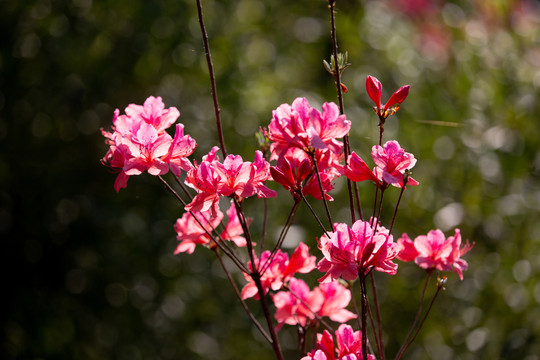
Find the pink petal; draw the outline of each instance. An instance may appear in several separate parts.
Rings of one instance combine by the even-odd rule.
[[[405,100],[408,95],[410,87],[410,85],[406,85],[401,87],[395,92],[393,94],[388,101],[384,106],[384,110],[386,111],[387,110],[396,104],[400,104]]]
[[[381,103],[382,84],[381,84],[379,80],[374,77],[370,75],[368,75],[366,79],[366,88],[368,95],[370,98],[375,104],[377,108],[378,109],[382,108]]]

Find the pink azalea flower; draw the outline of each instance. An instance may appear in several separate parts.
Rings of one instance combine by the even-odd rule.
[[[276,312],[275,317],[278,322],[278,330],[283,324],[294,325],[299,324],[304,327],[316,318],[315,314],[320,317],[327,316],[332,320],[338,322],[345,322],[358,316],[345,309],[349,305],[351,298],[351,292],[337,282],[322,284],[311,291],[304,281],[293,278],[291,278],[288,287],[288,291],[281,291],[275,294],[272,298],[276,307]]]
[[[318,281],[323,283],[338,279],[340,276],[346,280],[354,280],[358,276],[359,272],[367,273],[373,268],[378,271],[384,272],[391,275],[395,275],[397,270],[397,264],[392,262],[399,250],[397,246],[393,241],[391,236],[386,229],[379,227],[375,234],[369,222],[358,220],[353,224],[352,229],[343,223],[339,223],[334,224],[335,231],[321,237],[319,241],[319,245],[324,257],[319,262],[317,266],[318,270],[327,273]]]
[[[187,158],[189,156],[193,153],[196,147],[196,141],[188,135],[184,135],[184,128],[183,124],[177,124],[175,135],[171,144],[170,145],[167,155],[164,160],[166,162],[170,164],[170,168],[174,175],[180,176],[181,170],[188,171],[194,167]]]
[[[112,133],[101,130],[111,148],[101,162],[120,172],[115,183],[116,191],[126,186],[128,177],[132,175],[138,175],[146,171],[152,175],[162,175],[168,172],[170,167],[175,175],[180,175],[180,169],[187,170],[192,166],[186,156],[191,155],[196,145],[195,141],[188,135],[183,135],[183,125],[178,123],[174,140],[165,130],[175,122],[181,113],[174,107],[166,109],[160,97],[148,97],[143,106],[131,104],[125,109],[125,115],[121,115],[117,108],[114,113]]]
[[[370,98],[376,105],[374,109],[377,114],[380,118],[386,119],[390,115],[394,113],[398,110],[401,103],[405,100],[409,93],[410,85],[406,85],[401,87],[395,92],[392,95],[388,101],[383,105],[381,103],[382,85],[379,80],[372,76],[368,75],[366,79],[366,89],[368,94]]]
[[[377,185],[381,187],[386,187],[390,185],[400,188],[404,186],[404,176],[406,171],[412,169],[416,163],[415,155],[405,152],[396,140],[386,142],[383,146],[375,145],[372,149],[372,158],[376,165],[372,171],[367,165],[354,151],[349,158],[349,161],[345,169],[345,175],[352,181],[358,182],[367,180],[371,180]],[[407,186],[415,186],[419,184],[414,178],[408,176]]]
[[[316,349],[300,360],[362,360],[362,335],[361,331],[354,331],[350,325],[341,324],[336,332],[336,343],[335,345],[331,334],[326,330],[324,330],[323,334],[317,334],[317,340]],[[374,355],[368,355],[368,360],[375,360]]]
[[[297,147],[308,152],[312,149],[329,150],[337,154],[341,154],[343,144],[335,139],[345,136],[350,129],[351,123],[344,115],[339,115],[339,109],[335,103],[325,103],[322,107],[322,115],[317,109],[311,108],[307,99],[303,98],[298,98],[293,101],[292,105],[283,104],[273,111],[273,117],[268,128],[267,136],[272,141],[271,150],[272,154],[271,159],[276,159],[285,151],[290,147]]]
[[[463,271],[468,269],[468,263],[460,257],[465,254],[475,245],[468,242],[462,247],[461,244],[461,235],[459,229],[455,229],[455,235],[445,238],[444,233],[438,229],[436,230],[430,230],[427,235],[422,235],[415,238],[413,243],[406,233],[397,241],[400,247],[399,258],[404,261],[409,261],[414,260],[417,265],[427,270],[434,269],[441,271],[447,271],[454,270],[462,281],[463,278]]]
[[[277,330],[284,324],[293,325],[298,324],[305,327],[307,322],[315,319],[315,313],[319,311],[323,303],[324,299],[319,293],[311,292],[307,284],[302,280],[291,278],[288,285],[289,291],[281,291],[272,296],[273,301],[276,308],[275,318],[278,322]]]
[[[194,212],[195,216],[194,218],[190,212],[185,212],[181,218],[177,219],[174,228],[177,234],[177,238],[180,242],[175,251],[174,254],[185,252],[189,254],[193,253],[197,244],[207,246],[212,242],[206,231],[210,233],[222,222],[223,214],[220,210],[215,217],[211,217],[209,211],[204,211],[202,212]],[[200,224],[204,226],[202,229]]]
[[[323,305],[317,313],[320,316],[326,316],[334,321],[343,323],[357,317],[357,315],[345,309],[351,301],[351,292],[336,281],[320,284],[316,289],[315,287],[314,292],[320,293],[323,299]]]
[[[415,260],[419,253],[414,244],[414,242],[410,239],[406,233],[404,233],[401,238],[397,239],[397,243],[400,248],[400,250],[397,256],[398,259],[406,262]]]
[[[271,252],[267,250],[261,254],[260,260],[254,255],[255,261],[254,265],[250,261],[248,265],[251,271],[255,267],[260,268],[264,265],[268,269],[261,275],[261,281],[265,294],[271,289],[275,291],[279,290],[284,283],[288,282],[295,273],[307,273],[314,269],[316,260],[315,256],[310,256],[308,246],[301,242],[289,259],[287,254],[278,249],[275,255],[272,259],[270,265],[266,265],[271,256]],[[248,282],[243,288],[241,293],[242,299],[253,297],[259,298],[256,285],[249,274],[243,274]]]
[[[192,202],[185,207],[186,211],[200,212],[210,210],[212,217],[217,216],[219,209],[219,195],[216,193],[221,180],[221,178],[216,169],[215,163],[217,163],[218,159],[216,154],[219,148],[214,146],[206,156],[204,156],[200,165],[194,164],[193,168],[187,172],[185,183],[199,192],[192,201]]]
[[[108,141],[110,147],[108,151],[101,161],[102,164],[109,167],[113,172],[117,172],[118,174],[117,178],[115,179],[114,188],[117,192],[121,189],[126,187],[129,176],[125,173],[124,169],[124,165],[127,159],[131,156],[128,146],[123,144],[116,146],[113,140]],[[113,134],[106,132],[102,130],[103,136],[113,138]]]
[[[317,177],[314,173],[314,167],[310,157],[303,151],[298,148],[290,148],[277,160],[277,165],[270,168],[270,172],[273,180],[284,186],[295,198],[300,196],[299,191],[304,195],[310,195],[319,200],[323,199],[321,193]],[[327,200],[333,200],[331,196],[327,193],[333,189],[332,181],[341,174],[335,164],[336,156],[329,152],[324,153],[317,151],[315,158],[319,166],[319,174],[323,185],[324,195]]]
[[[132,104],[129,105],[125,110],[126,115],[131,118],[136,122],[140,122],[142,121],[152,126],[160,133],[175,123],[180,114],[177,108],[173,107],[166,109],[161,97],[157,97],[150,96],[145,102],[143,106]]]
[[[196,212],[194,218],[189,211],[184,213],[182,217],[176,221],[174,228],[177,233],[177,238],[180,242],[174,253],[186,252],[189,254],[193,253],[197,244],[205,246],[210,246],[212,242],[207,232],[212,233],[219,225],[224,217],[222,212],[218,210],[216,216],[212,217],[210,211]],[[231,205],[227,211],[228,222],[224,229],[220,235],[220,239],[232,241],[240,247],[246,246],[246,240],[243,236],[243,231],[234,205],[231,201]],[[248,225],[251,223],[252,219],[246,218]],[[204,230],[201,226],[201,223],[204,227]]]
[[[377,166],[382,172],[382,180],[385,182],[394,186],[401,187],[403,186],[403,175],[405,171],[413,168],[416,163],[416,160],[413,154],[405,152],[396,140],[385,142],[384,146],[375,145],[372,149],[372,156],[373,160]],[[418,185],[417,181],[409,177],[408,180],[407,185],[413,186]]]
[[[256,152],[254,162],[243,162],[241,156],[237,155],[228,155],[222,164],[215,153],[219,150],[215,146],[203,159],[200,165],[195,164],[191,170],[189,170],[185,181],[187,185],[197,190],[198,193],[190,204],[186,206],[186,210],[199,211],[205,211],[211,208],[214,214],[218,206],[219,196],[236,196],[239,198],[244,198],[252,196],[256,194],[260,197],[273,197],[278,193],[266,187],[264,183],[270,176],[270,164],[264,160],[260,151]]]

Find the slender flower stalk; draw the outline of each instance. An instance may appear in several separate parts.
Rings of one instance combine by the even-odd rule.
[[[367,319],[368,301],[366,291],[366,287],[365,274],[361,271],[359,271],[359,277],[361,292],[361,305],[362,339],[362,359],[367,359]]]
[[[340,68],[340,63],[338,60],[338,54],[337,33],[335,19],[335,0],[329,0],[329,7],[331,19],[331,33],[333,57],[335,66],[333,74],[334,75],[337,95],[340,112],[340,114],[344,114],[343,91],[343,87],[341,81],[341,72],[344,70]],[[356,183],[353,183],[347,178],[347,184],[351,217],[351,223],[356,221],[354,202],[354,199],[356,199],[358,215],[361,220],[363,219],[362,209],[361,207],[358,190]],[[351,152],[350,148],[349,135],[347,134],[343,137],[344,145],[344,150],[345,158],[347,162]],[[354,198],[352,197],[354,192]]]
[[[216,125],[222,153],[224,159],[227,155],[222,128],[220,112],[221,112],[218,101],[216,81],[212,58],[211,55],[208,37],[205,26],[203,16],[203,12],[201,0],[197,0],[197,4],[198,18],[201,31],[203,37],[203,41],[205,50],[206,58],[211,84],[213,102],[214,106],[214,110],[216,121]]]
[[[240,302],[242,306],[254,324],[263,336],[271,345],[272,339],[267,333],[259,322],[255,317],[251,311],[242,297],[240,292],[236,284],[226,266],[224,263],[222,258],[217,248],[213,248],[213,252],[214,251],[219,261],[221,266],[224,271]]]
[[[377,319],[377,332],[375,336],[376,342],[380,360],[385,360],[384,351],[384,344],[382,336],[382,321],[379,303],[377,295],[377,289],[375,281],[375,277],[373,271],[369,274],[372,287],[373,299],[374,306]],[[391,233],[390,229],[388,233]]]
[[[396,357],[396,360],[400,358],[403,354],[407,345],[408,344],[412,334],[415,329],[421,314],[425,295],[428,283],[431,276],[432,271],[427,271],[425,280],[420,300],[416,314],[415,318],[407,335],[401,347],[400,348]]]
[[[446,282],[446,277],[441,278],[443,279],[438,279],[437,285],[437,289],[429,305],[427,310],[422,319],[419,325],[411,339],[407,342],[403,349],[400,351],[396,357],[396,360],[400,360],[408,348],[414,341],[419,333],[425,322],[430,312],[437,297],[441,290],[444,290],[444,285]]]

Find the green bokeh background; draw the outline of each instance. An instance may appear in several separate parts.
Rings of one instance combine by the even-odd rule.
[[[155,179],[147,175],[130,178],[127,189],[114,193],[114,176],[98,162],[107,150],[99,129],[110,127],[114,109],[142,103],[149,95],[162,96],[167,106],[178,106],[186,131],[197,140],[196,160],[217,143],[208,77],[194,1],[143,0],[4,1],[0,1],[0,233],[3,246],[3,306],[0,350],[2,359],[272,359],[272,351],[250,324],[211,253],[201,248],[192,255],[172,255],[177,243],[172,226],[183,210]],[[419,159],[413,175],[422,185],[406,192],[393,236],[406,232],[413,237],[439,227],[450,236],[455,226],[476,246],[466,257],[470,267],[462,281],[453,273],[418,339],[405,356],[409,359],[539,359],[540,349],[540,120],[540,9],[537,1],[428,1],[338,1],[337,25],[340,51],[348,51],[351,67],[344,72],[346,114],[352,122],[351,146],[368,161],[370,148],[378,140],[377,122],[364,88],[367,73],[382,81],[384,99],[402,84],[411,84],[411,92],[399,113],[387,121],[385,139],[395,138]],[[326,1],[240,0],[236,1],[204,1],[206,22],[212,48],[228,151],[252,160],[257,143],[253,134],[269,122],[273,108],[305,95],[313,105],[336,100],[333,82],[321,64],[330,54],[329,15]],[[388,357],[394,356],[413,319],[424,275],[414,264],[400,264],[397,277],[377,276]],[[287,241],[289,248],[302,239],[317,253],[315,238],[321,235],[304,206]],[[285,191],[278,200],[270,200],[270,236],[279,229],[291,204]],[[339,179],[331,208],[338,221],[347,221],[347,204],[344,183]],[[295,328],[280,331],[287,359],[297,359]],[[251,199],[245,202],[256,234],[260,232],[261,203]],[[367,183],[360,186],[365,211],[370,213],[373,190]],[[381,220],[388,221],[398,192],[390,191]],[[257,303],[249,301],[258,317]]]

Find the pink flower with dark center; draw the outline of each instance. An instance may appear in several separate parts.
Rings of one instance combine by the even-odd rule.
[[[361,331],[354,331],[350,325],[343,324],[339,326],[336,332],[336,343],[335,345],[331,334],[326,330],[324,330],[323,334],[317,334],[317,340],[316,349],[300,360],[362,360],[362,335]],[[367,360],[376,360],[373,355],[369,354]]]
[[[265,294],[271,289],[275,291],[281,289],[282,285],[287,282],[296,273],[308,273],[315,268],[316,257],[309,255],[309,249],[304,243],[300,243],[289,259],[287,254],[278,249],[276,253],[271,259],[269,264],[267,263],[271,257],[271,252],[267,250],[262,253],[259,260],[254,254],[255,264],[253,265],[250,260],[248,266],[251,271],[256,267],[262,271],[262,266],[267,267],[266,271],[261,275],[261,281]],[[241,294],[242,299],[253,297],[258,300],[257,286],[249,274],[243,274],[248,282],[244,287]]]
[[[406,172],[414,167],[416,160],[413,154],[405,152],[396,140],[385,142],[384,146],[375,145],[372,149],[372,158],[376,165],[372,171],[367,165],[354,151],[349,158],[349,161],[345,169],[345,175],[352,181],[358,182],[367,180],[371,180],[377,185],[381,187],[386,187],[390,185],[400,188],[404,186],[404,177]],[[420,183],[411,177],[407,176],[407,186],[415,186]]]
[[[401,87],[395,92],[392,95],[388,101],[383,105],[381,103],[382,85],[379,80],[372,76],[368,75],[366,79],[366,89],[368,94],[370,98],[375,104],[374,110],[380,118],[385,119],[390,115],[394,114],[399,108],[402,102],[405,100],[409,93],[410,85],[406,85]]]
[[[318,270],[327,273],[318,281],[323,283],[338,279],[340,276],[345,280],[355,280],[359,273],[367,273],[372,269],[392,275],[395,275],[397,270],[397,264],[392,262],[399,250],[386,229],[380,227],[374,234],[372,228],[369,222],[358,220],[353,224],[352,229],[343,223],[339,223],[334,224],[335,231],[321,237],[319,241],[319,247],[322,252],[324,257],[319,262],[317,266]]]
[[[273,142],[271,146],[271,159],[276,159],[285,151],[290,147],[297,147],[308,152],[313,149],[328,150],[338,154],[342,151],[343,144],[335,139],[345,136],[349,130],[352,123],[343,115],[339,115],[339,109],[335,103],[325,103],[322,107],[322,115],[317,109],[311,108],[307,99],[303,98],[298,98],[293,101],[292,105],[283,104],[273,111],[273,117],[268,128],[267,136]]]
[[[400,249],[398,258],[404,261],[409,261],[414,260],[417,265],[427,270],[434,269],[441,271],[449,271],[454,270],[462,281],[463,278],[463,271],[468,269],[468,263],[460,257],[465,254],[475,245],[468,242],[463,246],[461,246],[461,235],[459,229],[455,229],[455,235],[445,238],[444,234],[440,229],[435,230],[430,230],[427,235],[422,235],[415,238],[414,243],[405,233],[398,241]]]

